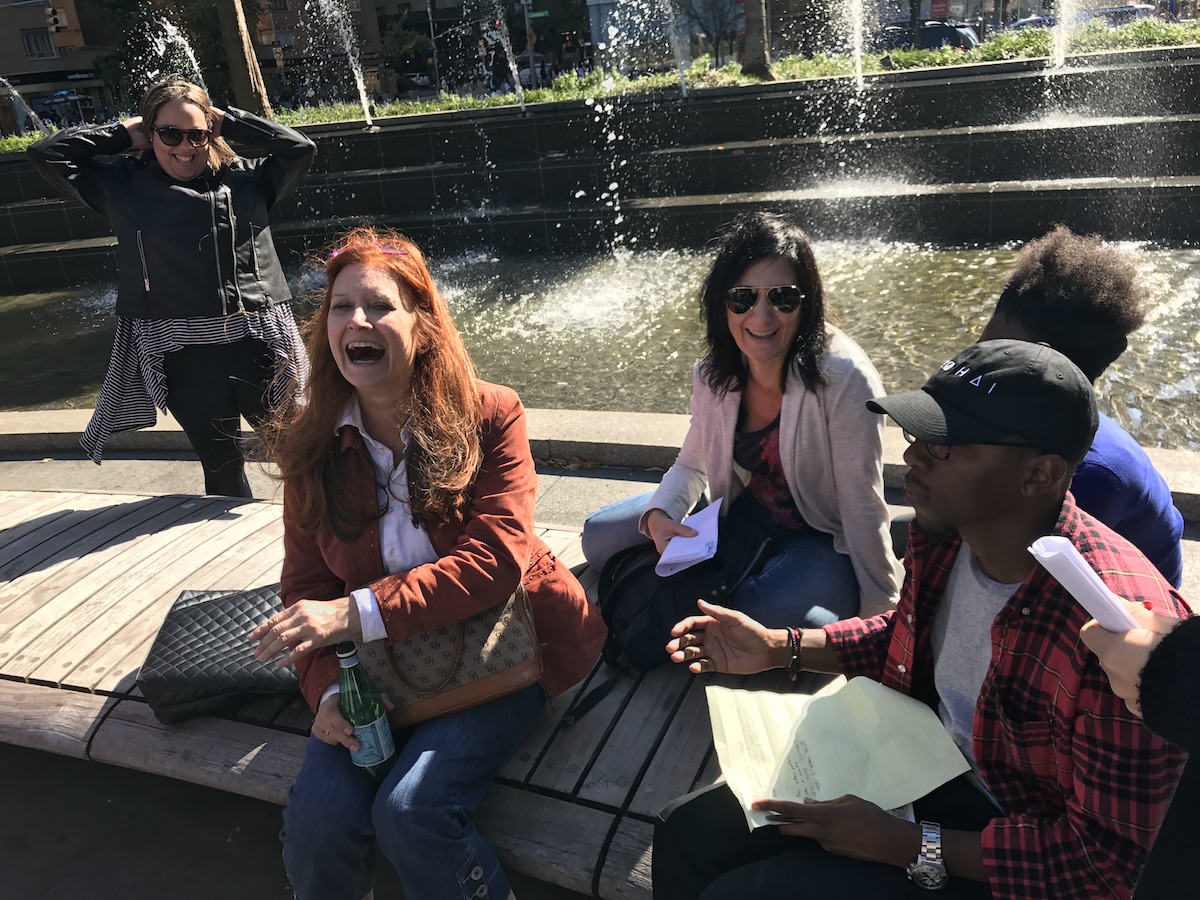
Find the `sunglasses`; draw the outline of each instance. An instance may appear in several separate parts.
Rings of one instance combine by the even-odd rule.
[[[211,135],[211,130],[193,128],[184,130],[174,126],[152,126],[152,130],[166,146],[174,147],[179,145],[185,137],[193,148],[200,148],[208,145]]]
[[[798,309],[806,296],[797,285],[782,285],[768,288],[736,287],[730,288],[726,294],[726,306],[731,313],[739,315],[746,313],[753,309],[764,291],[770,305],[776,310],[782,313],[791,313]]]
[[[946,460],[950,456],[951,446],[934,444],[924,441],[919,441],[925,445],[927,451],[932,458],[939,460]],[[1024,448],[1032,448],[1036,450],[1035,445],[1025,442],[994,441],[975,441],[971,443],[993,446]],[[918,439],[908,432],[902,430],[903,437],[910,444],[918,443]]]

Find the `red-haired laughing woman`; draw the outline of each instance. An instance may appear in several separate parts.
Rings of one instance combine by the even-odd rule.
[[[547,697],[553,697],[583,678],[599,654],[606,630],[580,586],[533,531],[536,478],[522,405],[513,390],[480,381],[418,248],[394,234],[361,229],[351,233],[327,261],[325,298],[309,329],[311,372],[302,400],[271,441],[284,491],[285,559],[281,578],[285,609],[252,631],[259,658],[295,662],[306,699],[317,713],[306,755],[283,815],[284,861],[298,899],[360,898],[371,890],[375,841],[394,866],[409,900],[510,895],[509,881],[471,819],[494,773],[534,724]],[[522,581],[528,593],[545,671],[539,683],[477,707],[429,721],[397,736],[398,762],[378,788],[363,779],[349,758],[353,730],[338,712],[336,643],[354,638],[395,641],[461,620],[506,600]]]

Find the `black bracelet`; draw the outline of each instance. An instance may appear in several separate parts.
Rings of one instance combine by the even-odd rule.
[[[787,669],[789,680],[794,682],[796,680],[800,670],[800,665],[801,649],[800,644],[803,632],[799,627],[788,627],[789,645],[791,656]]]

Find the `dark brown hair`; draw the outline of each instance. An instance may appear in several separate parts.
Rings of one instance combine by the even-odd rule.
[[[706,326],[707,355],[703,364],[705,378],[711,388],[720,395],[744,388],[748,372],[744,358],[729,329],[726,306],[726,292],[749,266],[765,258],[778,257],[790,263],[795,273],[796,283],[805,296],[798,315],[797,332],[787,351],[780,373],[781,385],[786,385],[788,370],[792,367],[810,390],[824,381],[821,366],[826,346],[825,323],[837,321],[836,313],[827,305],[810,240],[803,230],[786,217],[772,213],[750,213],[736,218],[721,235],[718,253],[704,282],[701,299],[701,314]]]
[[[482,414],[474,367],[418,247],[393,231],[359,228],[346,236],[323,263],[327,280],[321,306],[305,327],[311,372],[300,398],[287,410],[280,410],[267,434],[267,448],[278,468],[278,478],[298,488],[299,507],[292,511],[301,529],[311,534],[327,523],[344,541],[357,537],[370,519],[353,504],[344,457],[334,430],[354,391],[339,370],[329,345],[327,330],[331,296],[338,273],[357,263],[387,271],[414,309],[417,352],[411,384],[407,465],[409,500],[414,520],[428,531],[449,521],[463,521],[468,492],[481,464],[480,433]]]

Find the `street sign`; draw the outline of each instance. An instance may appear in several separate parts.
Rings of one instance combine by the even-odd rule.
[[[531,47],[536,44],[537,39],[537,35],[531,27],[527,33],[527,39],[528,43]]]
[[[530,11],[528,15],[530,19],[543,18],[548,18],[550,14],[548,10],[538,10],[534,11]]]

